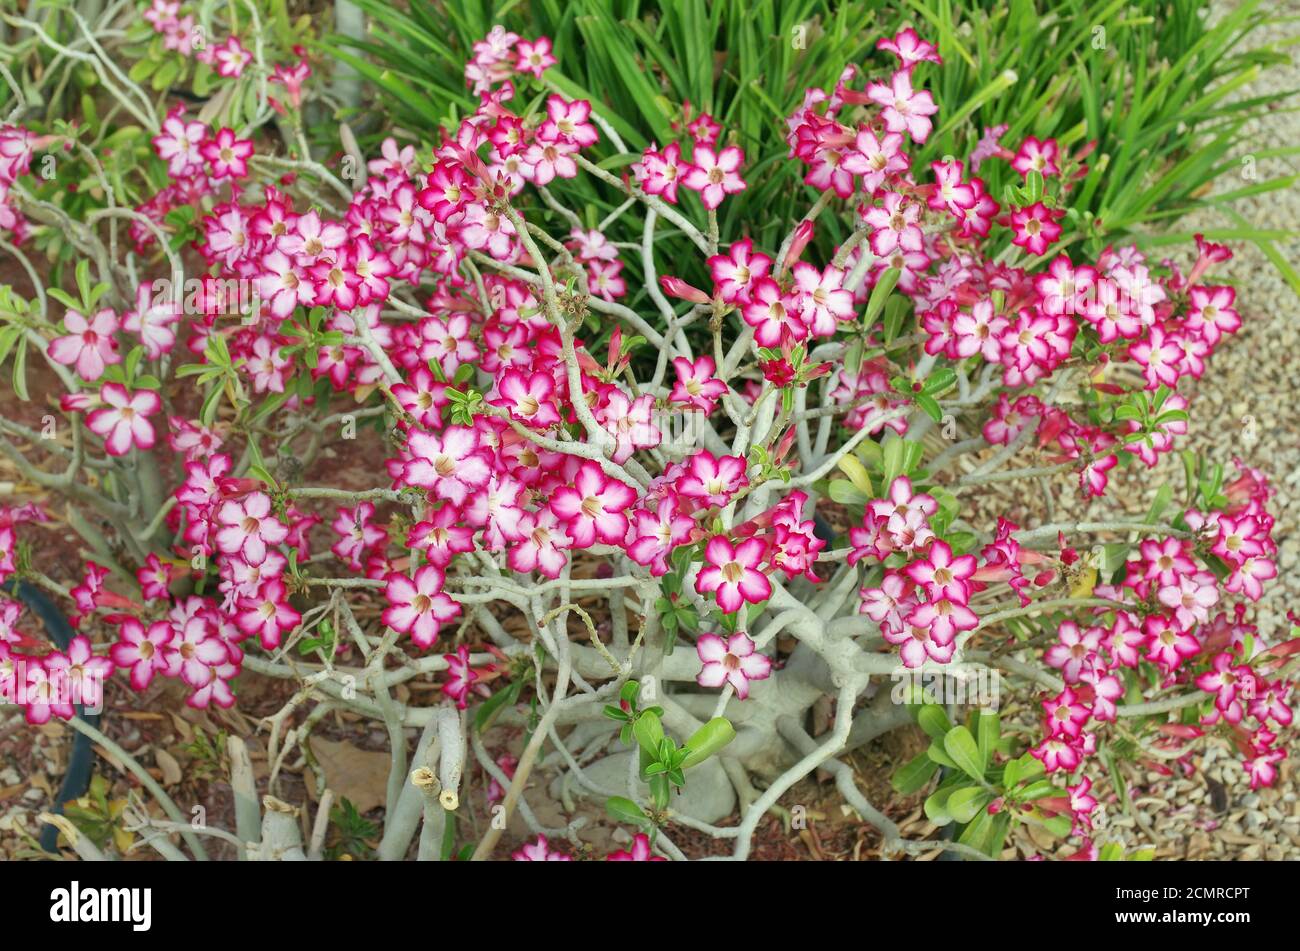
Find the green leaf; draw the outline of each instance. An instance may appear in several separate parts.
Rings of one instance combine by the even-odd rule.
[[[610,817],[617,821],[630,823],[639,826],[647,824],[649,819],[638,805],[630,799],[615,796],[606,800],[606,810]]]
[[[940,741],[936,740],[931,743],[927,750],[926,756],[938,764],[953,769],[959,769],[958,765],[944,750]]]
[[[26,368],[27,348],[24,344],[16,349],[12,371],[12,383],[15,395],[21,400],[25,402],[30,400],[26,378]]]
[[[954,818],[948,810],[947,805],[949,798],[954,791],[954,787],[946,787],[938,790],[926,799],[923,809],[927,818],[937,826],[944,826],[953,822]]]
[[[702,762],[729,744],[736,737],[735,729],[726,717],[717,717],[704,724],[686,741],[684,748],[688,753],[681,763],[683,769],[689,768]]]
[[[935,423],[941,423],[943,416],[943,412],[938,402],[933,397],[923,393],[915,394],[914,401]]]
[[[954,820],[960,823],[970,822],[992,799],[992,795],[985,790],[977,786],[966,786],[954,790],[947,800],[946,805],[947,810]]]
[[[634,726],[634,735],[642,749],[648,753],[652,758],[658,759],[660,745],[664,737],[664,731],[659,716],[649,711],[645,711],[638,718]]]
[[[938,394],[944,392],[956,383],[956,372],[950,367],[942,367],[933,371],[924,382],[922,392],[926,394]]]
[[[984,779],[984,770],[978,746],[967,727],[958,725],[945,735],[943,743],[945,752],[968,776],[982,783]]]
[[[1054,794],[1059,791],[1057,787],[1047,780],[1040,780],[1026,786],[1016,792],[1015,797],[1021,801],[1030,801]]]
[[[870,295],[864,320],[865,327],[869,329],[875,324],[887,300],[897,284],[902,272],[896,268],[890,268],[880,276]],[[886,344],[893,339],[886,336]]]
[[[917,720],[922,729],[933,739],[942,742],[953,727],[951,722],[943,708],[936,704],[923,704],[917,712]]]
[[[922,753],[903,766],[896,770],[891,780],[891,786],[901,795],[907,796],[917,792],[927,784],[940,766],[926,754]]]
[[[0,329],[0,365],[3,365],[13,347],[23,335],[23,328],[16,324]]]
[[[79,312],[83,309],[83,304],[59,288],[52,288],[47,289],[47,295],[61,304],[67,309]]]
[[[519,699],[519,695],[523,688],[523,680],[503,687],[481,703],[474,713],[474,728],[482,733],[491,723],[499,710],[505,707],[509,707]]]
[[[828,494],[832,501],[851,506],[865,506],[867,502],[871,500],[871,496],[869,496],[847,479],[831,479],[828,484]]]
[[[1000,736],[1000,719],[997,713],[984,710],[977,712],[977,728],[978,746],[983,770],[987,770],[990,764]]]
[[[158,60],[151,58],[145,58],[139,60],[135,63],[127,74],[129,79],[137,84],[148,78],[155,70],[159,64]]]
[[[89,259],[83,258],[77,262],[75,269],[75,279],[87,317],[93,304],[91,293],[91,289],[89,270]]]

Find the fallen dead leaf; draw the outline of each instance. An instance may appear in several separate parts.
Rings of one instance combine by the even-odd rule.
[[[388,773],[391,763],[388,753],[361,750],[348,741],[336,742],[312,737],[310,741],[311,750],[325,773],[327,786],[339,797],[349,799],[360,813],[364,813],[385,803]]]
[[[154,753],[155,761],[162,772],[162,782],[165,787],[179,784],[183,778],[183,774],[177,760],[165,750],[157,749]]]

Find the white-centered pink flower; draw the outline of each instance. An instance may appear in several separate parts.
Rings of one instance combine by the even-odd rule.
[[[87,428],[104,438],[105,450],[111,455],[123,456],[134,447],[147,450],[155,445],[156,435],[148,417],[161,411],[161,402],[156,391],[145,389],[129,392],[118,383],[107,383],[100,390],[100,400],[106,405],[89,413],[86,419]]]
[[[708,146],[698,145],[694,148],[692,165],[682,178],[682,185],[699,192],[706,209],[716,209],[727,195],[743,191],[747,186],[738,171],[744,160],[744,153],[740,148],[733,146],[718,152]]]
[[[119,321],[113,310],[106,308],[101,310],[88,320],[77,311],[69,310],[65,315],[64,324],[67,334],[51,340],[47,351],[51,359],[58,363],[74,367],[78,375],[88,382],[99,381],[107,365],[120,363],[122,358],[117,352],[113,334],[118,330]]]
[[[416,570],[414,578],[395,572],[388,575],[385,590],[385,597],[389,605],[382,614],[383,623],[397,631],[408,634],[419,647],[428,648],[435,642],[443,625],[461,616],[461,605],[443,592],[445,577],[442,570],[432,565],[426,565]]]
[[[581,548],[589,547],[598,541],[614,545],[624,543],[628,530],[627,509],[636,502],[637,492],[621,481],[607,475],[596,462],[588,460],[583,462],[574,478],[574,485],[556,488],[550,499],[550,507],[561,521],[574,546]]]
[[[772,666],[770,657],[756,651],[754,643],[746,633],[737,632],[724,641],[719,635],[701,634],[696,643],[697,653],[703,665],[697,677],[697,682],[704,687],[719,687],[730,683],[739,699],[748,699],[750,681],[766,680],[770,675]]]
[[[699,570],[695,583],[695,590],[702,594],[714,594],[720,609],[729,614],[738,611],[746,603],[759,604],[771,597],[772,590],[770,580],[759,568],[766,557],[767,545],[761,538],[749,538],[734,547],[725,536],[718,535],[710,539],[705,549],[705,566]]]
[[[254,492],[239,500],[226,500],[217,511],[218,528],[215,539],[218,550],[225,554],[240,557],[253,565],[260,565],[267,555],[269,547],[282,543],[288,535],[288,529],[272,512],[272,501],[264,492]]]

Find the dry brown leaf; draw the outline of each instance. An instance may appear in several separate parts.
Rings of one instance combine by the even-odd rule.
[[[184,777],[178,762],[170,753],[162,749],[157,749],[154,753],[155,761],[162,772],[162,782],[165,787],[179,784]]]
[[[190,723],[186,720],[178,715],[174,712],[170,712],[171,718],[176,729],[184,741],[188,744],[194,740],[194,732]]]
[[[361,750],[348,741],[336,742],[313,737],[310,741],[311,750],[325,773],[326,784],[338,797],[349,799],[360,813],[364,813],[385,803],[387,782],[391,762],[388,753]]]

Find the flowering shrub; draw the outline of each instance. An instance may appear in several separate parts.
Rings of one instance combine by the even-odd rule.
[[[1213,729],[1233,737],[1252,787],[1271,783],[1286,752],[1293,639],[1265,639],[1247,614],[1276,570],[1268,477],[1238,460],[1237,472],[1185,453],[1186,487],[1161,489],[1148,515],[1014,525],[980,488],[1067,475],[1081,498],[1103,499],[1117,470],[1155,466],[1187,430],[1190,404],[1179,388],[1240,325],[1233,289],[1212,283],[1227,248],[1201,239],[1189,272],[1123,244],[1090,257],[1058,242],[1091,148],[988,135],[972,155],[913,163],[945,112],[930,87],[945,65],[934,46],[910,28],[882,40],[863,74],[849,65],[833,89],[810,88],[783,126],[791,162],[817,197],[777,244],[719,226],[719,211],[761,176],[721,117],[700,113],[669,140],[630,152],[601,105],[551,90],[552,43],[493,28],[464,67],[479,107],[425,151],[390,140],[366,163],[345,129],[338,174],[311,157],[300,123],[313,72],[301,49],[273,61],[254,29],[192,51],[192,24],[176,3],[154,0],[145,17],[167,51],[194,56],[217,95],[197,115],[180,102],[160,116],[119,69],[103,75],[139,111],[142,179],[167,182],[132,204],[95,157],[107,131],[10,123],[0,129],[0,187],[10,235],[0,246],[22,262],[36,293],[0,299],[0,357],[14,368],[0,448],[29,483],[60,494],[93,557],[71,589],[47,575],[34,523],[50,517],[40,506],[6,506],[0,519],[0,577],[36,584],[66,600],[82,633],[62,651],[25,634],[19,602],[0,600],[0,684],[35,724],[93,704],[110,669],[137,690],[175,679],[196,708],[237,704],[241,674],[294,680],[318,713],[284,737],[274,718],[273,768],[327,711],[346,709],[383,722],[394,744],[381,856],[406,856],[422,814],[421,857],[450,853],[467,751],[493,784],[486,801],[534,832],[515,859],[568,860],[567,830],[542,827],[523,797],[537,769],[564,771],[636,834],[611,860],[681,858],[672,823],[725,839],[745,859],[759,821],[801,777],[828,767],[852,809],[881,832],[886,852],[921,850],[860,793],[840,755],[915,717],[935,742],[894,777],[902,793],[929,788],[927,815],[962,830],[942,848],[996,857],[1013,823],[1040,824],[1082,858],[1100,854],[1099,784],[1112,786],[1116,758],[1191,764],[1192,740]],[[985,708],[957,725],[929,691],[879,689],[910,674],[1015,686],[1043,715],[1014,723]],[[82,155],[104,205],[71,213],[41,196],[38,155]],[[364,459],[368,485],[306,479],[323,445],[358,437],[385,451]],[[61,227],[79,253],[71,283],[46,286],[22,247]],[[42,363],[40,392],[62,389],[43,434],[19,420],[30,370]],[[666,230],[685,237],[713,283],[694,287],[656,242]],[[294,827],[270,804],[261,835],[272,858],[295,850]],[[566,207],[551,187],[584,176],[606,196],[603,206]],[[398,686],[428,676],[442,685],[439,703],[399,702]],[[525,728],[522,748],[489,750],[483,739],[493,722]],[[1019,182],[993,195],[980,172],[1001,162]],[[493,856],[506,822],[495,822],[464,854]],[[806,714],[830,694],[831,728],[811,737]],[[594,163],[586,153],[604,140],[627,161]],[[842,236],[825,259],[814,255],[816,232]],[[404,730],[421,733],[410,760]]]

